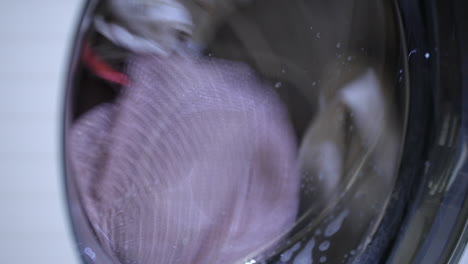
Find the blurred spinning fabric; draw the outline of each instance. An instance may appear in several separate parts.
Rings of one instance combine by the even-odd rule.
[[[123,90],[115,103],[104,103],[84,114],[74,126],[70,142],[71,156],[80,198],[93,230],[106,251],[121,263],[231,263],[244,260],[266,248],[271,248],[293,226],[297,213],[300,176],[297,172],[297,148],[286,110],[272,89],[256,77],[255,73],[245,65],[218,59],[175,56],[165,58],[154,56],[136,56],[130,59],[127,72],[130,82]]]

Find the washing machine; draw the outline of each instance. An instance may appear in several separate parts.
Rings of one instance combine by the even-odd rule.
[[[467,154],[468,118],[468,4],[460,0],[380,0],[330,0],[134,1],[106,1],[88,0],[84,6],[71,53],[63,109],[63,157],[70,226],[74,230],[76,246],[83,263],[122,264],[171,263],[286,263],[301,264],[324,263],[466,263],[464,253],[468,238],[468,171]],[[257,144],[268,149],[260,156],[245,154],[258,151]],[[151,26],[142,25],[153,15],[158,19]],[[141,38],[149,35],[155,36],[152,43]],[[235,121],[210,121],[232,117]],[[151,174],[166,175],[156,181]],[[251,133],[238,132],[253,128]]]

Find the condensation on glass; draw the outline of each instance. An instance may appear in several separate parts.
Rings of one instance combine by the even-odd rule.
[[[90,263],[275,263],[350,263],[365,251],[379,225],[391,195],[398,169],[407,108],[407,61],[397,8],[392,1],[214,0],[88,1],[76,40],[67,98],[65,140],[69,206],[80,252],[84,260]]]

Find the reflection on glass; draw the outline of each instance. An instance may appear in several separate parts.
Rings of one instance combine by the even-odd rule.
[[[80,248],[85,259],[110,263],[344,263],[351,261],[365,249],[379,222],[392,189],[398,163],[405,110],[397,20],[393,6],[385,1],[330,1],[236,0],[224,1],[202,0],[161,0],[145,1],[116,0],[98,2],[90,7],[88,21],[92,21],[81,44],[71,99],[67,106],[72,122],[66,133],[70,200]]]

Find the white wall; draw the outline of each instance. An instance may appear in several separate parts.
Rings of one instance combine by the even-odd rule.
[[[59,147],[59,122],[63,92],[64,75],[71,38],[83,1],[75,0],[18,0],[14,1],[0,1],[0,183],[0,262],[8,264],[51,264],[56,263],[71,264],[78,263],[72,243],[71,232],[66,213],[60,166]]]

